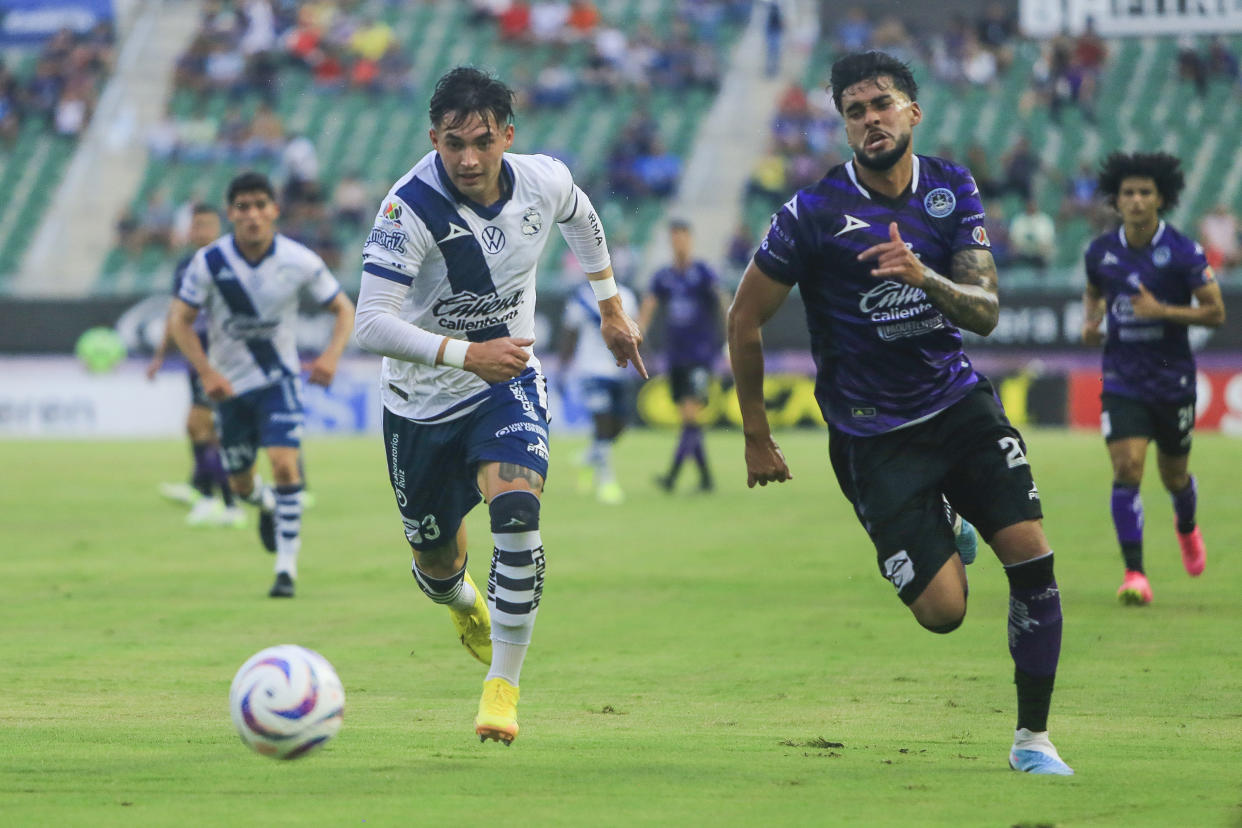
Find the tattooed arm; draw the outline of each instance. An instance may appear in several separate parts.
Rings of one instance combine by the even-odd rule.
[[[958,327],[985,336],[996,327],[999,311],[996,268],[990,252],[974,248],[959,250],[952,258],[950,275],[945,277],[925,266],[903,242],[895,222],[890,224],[890,241],[870,247],[857,256],[861,260],[876,260],[872,275],[879,278],[896,279],[923,290],[930,301]]]
[[[957,326],[983,336],[988,335],[996,326],[999,313],[996,270],[993,258],[988,250],[968,248],[956,252],[952,258],[950,276],[946,278],[926,268],[923,289],[931,301]]]

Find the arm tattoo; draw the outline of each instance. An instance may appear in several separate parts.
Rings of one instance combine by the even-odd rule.
[[[942,311],[956,326],[984,336],[991,332],[997,323],[999,310],[997,291],[997,277],[994,261],[989,251],[971,248],[956,252],[951,260],[951,275],[947,278],[925,268],[924,292],[936,307]]]
[[[542,492],[543,478],[532,469],[514,463],[500,462],[498,466],[498,473],[502,480],[510,482],[520,479],[527,481],[533,490]]]

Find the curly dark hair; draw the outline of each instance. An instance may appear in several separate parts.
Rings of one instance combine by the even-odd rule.
[[[850,54],[835,61],[831,68],[830,85],[834,104],[840,113],[842,109],[842,94],[849,87],[866,80],[887,76],[891,78],[895,87],[912,101],[917,100],[918,87],[911,70],[907,64],[892,56],[879,50]]]
[[[438,128],[451,128],[460,125],[470,114],[476,114],[483,118],[490,114],[497,126],[503,128],[512,122],[514,116],[513,105],[514,91],[493,75],[473,67],[459,66],[444,74],[437,82],[430,101],[429,114],[432,125]],[[450,121],[444,124],[444,119],[450,116]]]
[[[1121,185],[1126,178],[1137,177],[1152,179],[1163,201],[1160,213],[1176,207],[1185,183],[1185,177],[1181,169],[1181,161],[1176,157],[1164,152],[1127,154],[1122,152],[1113,152],[1101,163],[1097,180],[1099,192],[1107,198],[1109,204],[1115,208]]]

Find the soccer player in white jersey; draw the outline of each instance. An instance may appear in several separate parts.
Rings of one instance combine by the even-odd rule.
[[[516,737],[519,678],[543,587],[544,555],[540,532],[540,500],[548,466],[546,383],[532,350],[537,262],[555,224],[583,267],[597,298],[602,336],[619,366],[631,362],[644,378],[639,329],[622,307],[599,217],[564,165],[549,156],[508,154],[514,138],[512,91],[501,81],[475,68],[457,67],[439,78],[429,104],[431,151],[390,188],[366,242],[355,335],[360,346],[384,356],[381,373],[385,450],[389,474],[414,560],[412,570],[418,586],[436,603],[447,605],[463,646],[489,667],[475,721],[478,737],[510,744]],[[481,500],[487,501],[494,545],[486,602],[468,574],[463,516]]]
[[[260,509],[259,533],[266,550],[274,552],[276,577],[268,595],[292,598],[297,575],[303,488],[299,460],[304,415],[296,337],[298,300],[303,291],[336,317],[330,342],[309,367],[309,382],[327,387],[331,382],[352,331],[354,307],[320,257],[307,247],[275,231],[279,210],[271,182],[262,174],[246,172],[233,179],[227,191],[227,214],[234,231],[198,251],[187,270],[169,316],[170,335],[199,375],[206,395],[218,403],[221,450],[233,492]],[[253,468],[259,447],[266,449],[275,485],[274,491],[258,482]],[[203,308],[208,312],[209,359],[191,325]]]
[[[593,488],[599,501],[612,506],[624,502],[624,493],[616,477],[610,460],[614,444],[627,425],[631,410],[631,386],[627,369],[618,365],[596,332],[602,319],[591,285],[582,283],[568,295],[563,312],[560,351],[562,371],[573,376],[584,404],[592,418],[592,439],[580,463],[579,488],[586,492]],[[634,293],[628,286],[618,284],[622,305],[627,314],[637,317],[639,305]]]

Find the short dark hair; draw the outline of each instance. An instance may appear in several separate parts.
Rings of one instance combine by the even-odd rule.
[[[833,100],[838,112],[842,112],[842,95],[845,90],[858,83],[883,76],[887,76],[891,78],[895,87],[912,101],[917,100],[918,87],[911,70],[907,64],[892,56],[880,51],[868,51],[846,55],[833,63],[830,76],[830,84]]]
[[[475,67],[459,66],[444,74],[437,82],[430,101],[429,110],[430,121],[435,128],[459,126],[471,113],[485,119],[489,114],[499,128],[512,123],[514,115],[513,107],[514,91],[494,76]],[[444,119],[452,113],[453,119],[445,124]]]
[[[1116,207],[1116,201],[1123,179],[1134,177],[1149,178],[1153,180],[1163,202],[1160,213],[1176,206],[1185,185],[1185,178],[1178,158],[1170,154],[1161,152],[1128,154],[1114,151],[1101,162],[1097,181],[1099,192],[1105,195],[1110,206]]]
[[[192,207],[191,212],[193,216],[209,214],[219,218],[221,213],[214,205],[206,202],[195,202]]]
[[[692,231],[692,225],[686,218],[676,217],[669,220],[668,226],[670,231]]]
[[[233,178],[230,183],[227,190],[227,202],[230,206],[236,197],[243,193],[262,192],[275,202],[276,196],[274,188],[267,176],[256,171],[246,171]]]

